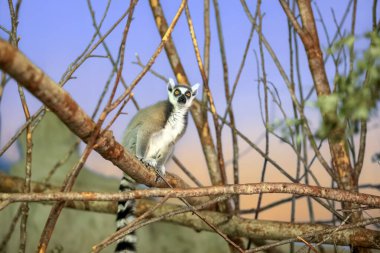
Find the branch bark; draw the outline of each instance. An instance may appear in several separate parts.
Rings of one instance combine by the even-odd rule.
[[[215,224],[219,224],[221,231],[232,237],[245,237],[259,239],[282,240],[313,233],[314,237],[307,241],[317,243],[327,238],[329,238],[325,243],[340,245],[354,245],[364,247],[379,248],[379,232],[361,228],[353,229],[331,233],[337,227],[315,224],[293,223],[273,221],[244,219],[236,216],[230,217],[227,215],[210,211],[201,211],[202,215]],[[205,230],[210,231],[210,228],[205,225],[190,212],[168,218],[167,220],[179,224],[192,227],[198,230]],[[156,210],[152,216],[156,217],[179,208],[174,205],[166,204]],[[153,206],[149,200],[140,200],[136,210],[137,215],[143,213]],[[379,222],[377,220],[371,222]]]
[[[213,186],[194,188],[181,189],[167,188],[162,189],[156,188],[152,188],[144,190],[137,190],[128,192],[110,193],[84,192],[62,192],[40,193],[0,193],[0,200],[11,203],[16,202],[62,201],[73,201],[77,200],[88,201],[106,201],[136,199],[154,197],[164,197],[169,196],[175,198],[209,196],[226,195],[234,194],[249,195],[263,193],[283,193],[317,197],[332,200],[343,202],[354,203],[380,209],[380,196],[361,193],[356,193],[340,189],[336,189],[292,183],[252,183],[250,184],[229,185],[221,186]]]

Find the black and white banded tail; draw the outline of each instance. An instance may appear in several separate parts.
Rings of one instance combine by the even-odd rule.
[[[135,219],[135,200],[133,199],[123,201],[119,201],[118,204],[117,216],[116,220],[117,230],[119,230],[131,222]],[[123,237],[122,239],[118,240],[117,245],[115,251],[117,253],[132,253],[136,252],[136,236],[135,232],[131,232]],[[121,192],[125,192],[135,190],[136,182],[127,175],[124,175],[120,183],[119,190]]]

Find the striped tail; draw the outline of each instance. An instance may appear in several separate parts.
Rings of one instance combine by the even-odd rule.
[[[135,219],[135,199],[124,201],[119,201],[118,204],[117,216],[116,220],[117,230],[119,230],[128,224]],[[124,236],[122,239],[118,240],[117,245],[115,251],[117,253],[132,253],[136,252],[136,239],[137,241],[135,231]],[[128,191],[135,190],[136,183],[129,176],[124,174],[119,187],[119,192],[124,192]]]

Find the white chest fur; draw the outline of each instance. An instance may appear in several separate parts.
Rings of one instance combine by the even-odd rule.
[[[185,117],[188,110],[181,109],[177,109],[172,111],[163,129],[156,133],[151,136],[148,147],[146,158],[152,158],[154,159],[164,154],[171,153],[168,149],[172,149],[173,146],[179,137],[183,132],[186,125],[186,121]]]

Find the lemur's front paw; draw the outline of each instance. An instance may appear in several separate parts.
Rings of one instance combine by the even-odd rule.
[[[166,172],[165,166],[161,166],[160,168],[155,168],[156,172],[157,176],[156,174],[156,178],[155,182],[158,182],[161,177],[162,179],[165,175],[165,171]]]
[[[151,169],[153,168],[157,175],[155,182],[156,181],[157,183],[160,178],[165,176],[166,170],[165,166],[162,166],[158,168],[157,163],[158,162],[154,159],[148,159],[136,157],[149,169]]]
[[[165,176],[166,170],[165,166],[164,165],[159,168],[158,167],[158,171],[162,174],[160,175]]]
[[[147,167],[151,167],[156,168],[157,164],[157,161],[154,159],[146,159],[142,158],[141,160],[143,164]]]

